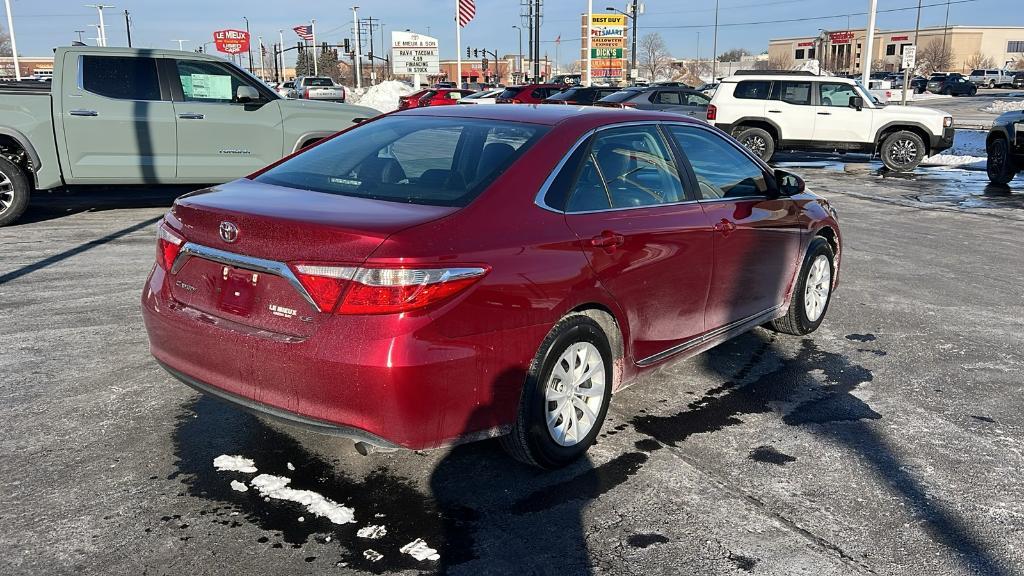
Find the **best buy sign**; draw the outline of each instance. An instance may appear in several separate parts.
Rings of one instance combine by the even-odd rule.
[[[617,58],[621,59],[623,56],[623,48],[591,48],[591,58],[598,58],[606,59],[611,58]]]

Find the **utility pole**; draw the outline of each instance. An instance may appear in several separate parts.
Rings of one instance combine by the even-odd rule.
[[[717,82],[717,65],[718,61],[717,46],[718,20],[719,14],[719,0],[716,0],[715,5],[714,31],[713,38],[712,65],[712,83]]]
[[[266,73],[264,59],[264,47],[262,35],[258,37],[259,45],[259,55],[260,75],[261,79],[266,79]]]
[[[170,41],[179,43],[178,44],[178,50],[181,51],[183,50],[183,43],[188,42],[190,42],[190,40],[184,39],[173,39]]]
[[[950,0],[946,0],[946,4],[945,19],[943,36],[942,47],[942,54],[945,55],[946,43],[946,38],[948,31],[948,24],[949,12]],[[915,41],[916,43],[916,36]]]
[[[632,0],[631,11],[632,24],[631,47],[631,63],[629,73],[626,78],[636,80],[633,77],[634,72],[637,68],[637,22],[639,13],[637,0]]]
[[[99,21],[99,25],[98,29],[99,35],[99,42],[101,46],[107,46],[107,37],[105,31],[105,26],[103,14],[103,8],[113,8],[113,5],[93,4],[86,4],[85,7],[92,7],[98,9]]]
[[[248,61],[248,65],[250,74],[254,73],[253,72],[253,63],[251,51],[251,41],[249,23],[247,17],[243,16],[246,26]]]
[[[361,41],[358,17],[358,6],[352,6],[353,18],[353,22],[355,42],[354,53],[355,64],[356,86],[358,88],[362,88],[361,54]]]
[[[535,56],[533,60],[533,69],[535,81],[539,81],[540,73],[540,36],[541,14],[542,0],[534,0],[535,9],[534,10],[534,32],[535,40],[534,42]]]
[[[902,105],[906,106],[907,102],[907,91],[909,86],[911,70],[908,66],[904,71],[904,80],[902,92]],[[916,64],[916,52],[918,45],[918,36],[920,24],[922,0],[918,0],[917,17],[914,36],[915,62]]]
[[[126,30],[127,42],[128,47],[132,47],[131,30],[131,23],[129,11],[125,9],[124,13]]]
[[[10,0],[5,0],[6,11],[12,51],[14,68],[15,68],[15,77],[17,81],[22,81],[18,52],[16,44],[15,34],[11,9]]]
[[[374,60],[374,52],[373,29],[373,18],[368,16],[369,44],[369,58],[371,70],[370,72],[371,76],[371,84],[376,84],[376,66]]]
[[[518,57],[517,72],[519,76],[522,76],[523,68],[522,36],[522,27],[513,24],[513,28],[517,29],[519,42],[518,43]],[[516,81],[521,81],[517,79]]]
[[[870,0],[869,5],[868,28],[867,32],[866,45],[864,48],[862,61],[863,65],[862,82],[865,88],[869,88],[869,84],[875,36],[875,30],[877,6],[877,0]]]
[[[525,15],[527,31],[527,57],[532,63],[534,51],[534,24],[533,13],[534,9],[533,4],[533,0],[523,0],[526,4],[526,11]],[[522,82],[528,81],[527,80],[529,73],[524,70]]]
[[[284,53],[283,33],[283,29],[279,29],[280,65],[280,77],[278,81],[284,82],[285,78]],[[279,55],[275,52],[275,64]]]

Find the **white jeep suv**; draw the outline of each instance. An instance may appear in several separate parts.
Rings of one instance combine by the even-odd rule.
[[[737,75],[723,79],[707,109],[707,121],[731,135],[767,163],[777,150],[837,151],[879,154],[884,165],[893,171],[910,171],[917,167],[924,158],[950,148],[953,144],[954,132],[952,117],[941,111],[927,108],[886,105],[871,96],[859,82],[850,79],[789,72],[784,74],[761,73]]]

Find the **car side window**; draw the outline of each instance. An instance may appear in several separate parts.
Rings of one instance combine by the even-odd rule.
[[[182,60],[176,60],[176,66],[180,83],[185,101],[231,103],[236,101],[236,94],[239,86],[252,86],[241,75],[225,67],[213,62]]]
[[[781,84],[781,90],[779,99],[787,103],[797,105],[811,105],[811,82],[783,81]]]
[[[692,106],[702,106],[706,107],[711,99],[706,96],[699,93],[690,93],[686,95],[686,100],[685,104]]]
[[[850,100],[858,95],[854,90],[852,85],[841,83],[831,83],[823,82],[818,85],[820,105],[824,106],[839,107],[848,107]]]
[[[571,192],[566,212],[579,212],[648,206],[678,202],[686,199],[677,168],[666,143],[655,125],[617,128],[601,131],[593,138]]]
[[[126,100],[162,100],[157,72],[156,59],[144,57],[127,57],[83,55],[81,59],[82,73],[82,88],[89,92],[110,98]]]
[[[697,178],[700,198],[704,200],[712,200],[767,195],[768,185],[764,173],[756,163],[719,135],[704,129],[676,125],[669,127],[669,131],[688,160]]]
[[[740,99],[751,99],[764,100],[768,99],[771,88],[771,81],[756,81],[750,80],[748,81],[740,81],[734,91],[734,97]]]
[[[658,91],[653,95],[652,102],[656,104],[673,105],[678,105],[682,104],[679,93],[674,91]]]

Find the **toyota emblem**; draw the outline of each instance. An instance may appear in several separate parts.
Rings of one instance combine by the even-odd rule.
[[[239,232],[237,225],[228,221],[222,221],[219,226],[219,234],[222,240],[227,243],[234,243],[237,239]]]

